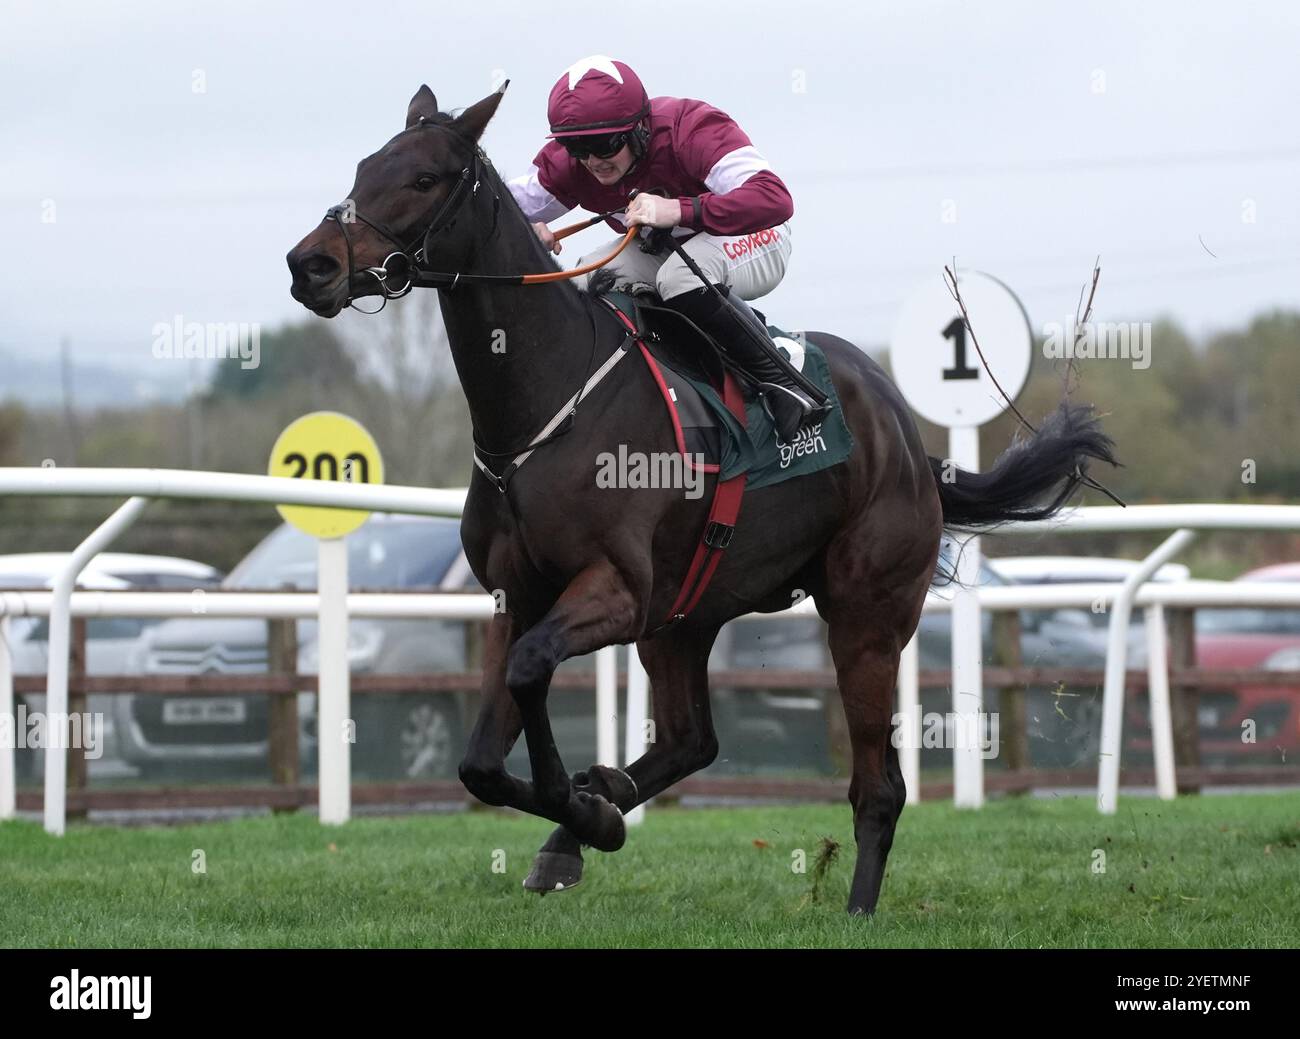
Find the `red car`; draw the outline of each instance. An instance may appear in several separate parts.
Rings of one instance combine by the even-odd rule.
[[[1300,763],[1300,688],[1259,684],[1201,689],[1198,708],[1201,758],[1204,765],[1262,766]],[[1235,607],[1196,610],[1196,665],[1216,669],[1249,668],[1300,670],[1300,608],[1267,608]],[[1235,580],[1300,583],[1300,563],[1286,563],[1261,568],[1241,575]],[[1150,754],[1149,713],[1143,696],[1130,714],[1134,736],[1131,747],[1143,756]],[[1254,722],[1254,742],[1243,742],[1247,722]]]

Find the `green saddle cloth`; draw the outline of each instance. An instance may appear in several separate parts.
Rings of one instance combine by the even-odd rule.
[[[710,412],[720,433],[720,458],[706,457],[707,463],[720,465],[720,480],[748,472],[746,489],[757,489],[816,472],[843,462],[853,449],[853,438],[844,420],[839,399],[830,376],[828,364],[820,347],[769,324],[768,329],[772,337],[790,339],[802,344],[805,356],[801,372],[829,395],[833,409],[822,422],[801,431],[790,446],[778,444],[773,423],[759,398],[745,387],[746,427],[742,427],[711,384],[657,356],[657,362],[669,368],[696,392]],[[624,290],[613,290],[603,295],[636,324],[634,298]]]
[[[801,430],[790,445],[778,444],[773,423],[759,398],[746,395],[746,425],[743,429],[711,384],[681,373],[712,411],[725,434],[721,439],[720,480],[747,473],[746,489],[756,489],[813,473],[840,463],[848,457],[853,447],[853,438],[846,424],[825,356],[819,348],[805,340],[803,374],[828,394],[834,409],[819,423]],[[772,326],[767,326],[774,337],[798,338]]]

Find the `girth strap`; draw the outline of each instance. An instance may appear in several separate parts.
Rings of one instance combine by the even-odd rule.
[[[741,506],[747,475],[743,472],[716,485],[704,530],[678,594],[665,621],[644,637],[651,637],[680,622],[695,608],[707,589],[727,547],[731,542]],[[731,370],[724,371],[722,397],[724,404],[744,428],[747,423],[744,398],[739,382]],[[635,324],[609,300],[601,297],[616,313],[628,331],[629,338],[642,339]]]
[[[683,620],[697,605],[710,583],[725,550],[731,542],[742,501],[747,474],[743,472],[717,484],[702,537],[693,557],[683,584],[666,620],[645,637],[651,637]],[[743,396],[735,376],[729,370],[725,373],[722,397],[725,404],[744,427],[746,420]]]

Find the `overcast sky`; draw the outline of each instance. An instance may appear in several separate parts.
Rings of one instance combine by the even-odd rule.
[[[1288,2],[904,2],[588,3],[276,3],[29,3],[4,0],[0,21],[0,207],[5,260],[0,286],[0,352],[48,356],[68,336],[78,363],[105,361],[156,377],[151,328],[177,314],[198,322],[315,320],[290,299],[284,254],[351,185],[355,163],[400,129],[411,93],[427,81],[445,109],[464,107],[489,92],[502,71],[513,82],[484,145],[503,174],[523,173],[546,132],[545,96],[562,70],[583,54],[608,53],[636,67],[652,94],[703,98],[733,115],[791,188],[795,201],[793,261],[784,284],[762,304],[776,324],[832,330],[872,348],[886,343],[903,297],[950,260],[994,273],[1020,292],[1035,327],[1066,317],[1097,253],[1104,264],[1096,316],[1114,320],[1173,316],[1197,335],[1239,323],[1267,307],[1300,307],[1300,3]],[[569,261],[602,237],[594,230],[564,254]]]

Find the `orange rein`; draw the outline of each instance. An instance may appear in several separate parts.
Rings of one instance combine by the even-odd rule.
[[[545,283],[570,279],[593,271],[611,262],[630,244],[640,228],[639,224],[629,228],[619,245],[607,256],[597,261],[569,270],[523,275],[519,284],[527,285]],[[554,233],[554,237],[557,241],[593,225],[595,221],[586,220],[562,229]]]

